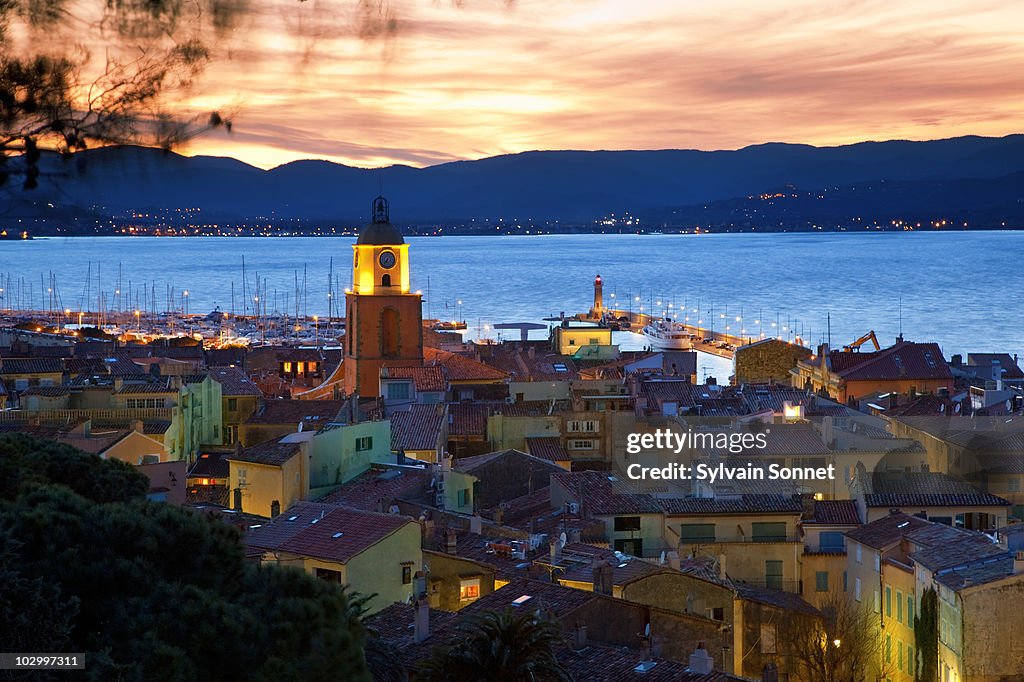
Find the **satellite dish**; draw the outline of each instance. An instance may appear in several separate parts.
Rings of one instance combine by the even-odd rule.
[[[567,537],[565,532],[561,532],[558,540],[558,544],[559,548],[564,548],[567,542]]]

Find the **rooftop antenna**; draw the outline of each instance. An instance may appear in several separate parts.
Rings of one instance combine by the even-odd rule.
[[[830,310],[827,314],[827,342],[830,348],[832,347],[831,340],[831,335],[830,314]]]
[[[899,336],[901,340],[903,336],[902,321],[902,294],[899,297]]]

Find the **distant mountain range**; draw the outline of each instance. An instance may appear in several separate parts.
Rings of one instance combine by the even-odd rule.
[[[395,223],[464,222],[474,220],[587,222],[629,212],[647,225],[720,224],[742,222],[772,230],[814,221],[846,221],[858,217],[979,216],[997,222],[1024,218],[1024,134],[998,138],[966,137],[920,142],[869,142],[833,147],[771,143],[730,151],[540,151],[443,164],[420,169],[404,166],[366,170],[323,161],[297,161],[266,171],[229,158],[190,157],[148,148],[118,147],[82,152],[65,161],[55,156],[44,157],[40,188],[15,194],[14,206],[0,207],[0,223],[14,217],[94,219],[131,213],[201,207],[203,220],[250,221],[269,218],[354,224],[367,220],[371,201],[380,186],[390,202]]]

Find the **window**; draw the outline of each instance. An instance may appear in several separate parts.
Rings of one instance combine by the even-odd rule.
[[[855,578],[855,597],[856,601],[861,602],[862,585],[860,578]]]
[[[629,517],[615,517],[614,522],[614,529],[616,532],[635,531],[639,531],[641,523],[639,516],[631,516]]]
[[[896,617],[898,623],[903,623],[903,595],[901,591],[897,590],[895,599],[896,603]]]
[[[862,547],[859,543],[856,544],[855,559],[858,564],[862,563]]]
[[[904,668],[904,656],[903,645],[902,641],[897,640],[897,666],[898,670],[902,672]]]
[[[589,345],[596,345],[600,344],[600,339],[598,338],[590,338],[588,339]]]
[[[1008,480],[1008,492],[1020,492],[1020,477],[1015,477]]]
[[[753,542],[759,542],[786,541],[786,522],[752,522],[753,532]]]
[[[227,411],[237,411],[238,407],[238,402],[237,398],[227,398]]]
[[[831,552],[840,553],[845,551],[844,535],[840,532],[822,532],[819,537],[820,539],[820,550],[823,552]]]
[[[711,619],[718,621],[724,621],[724,607],[713,607],[711,610]]]
[[[238,475],[239,481],[242,485],[245,483],[247,475],[247,469],[243,468],[238,468]]]
[[[397,400],[408,399],[410,396],[410,382],[399,382],[397,383],[389,383],[387,386],[387,398],[390,400]]]
[[[908,644],[907,647],[907,651],[906,655],[907,659],[907,664],[906,671],[908,675],[914,675],[915,671],[915,665],[914,650],[913,646]]]
[[[411,584],[412,580],[412,565],[402,565],[402,584],[404,585]]]
[[[780,560],[765,560],[765,586],[770,589],[774,589],[781,590],[783,586],[783,562]]]
[[[843,591],[845,594],[848,590],[848,576],[847,571],[843,571]]]
[[[680,527],[680,541],[683,543],[715,543],[715,524],[682,524]]]
[[[460,583],[460,602],[464,602],[476,600],[480,597],[480,578],[474,578],[470,579],[462,579]]]
[[[569,440],[569,449],[580,450],[590,450],[596,447],[594,440]]]
[[[890,634],[886,634],[885,643],[884,655],[884,659],[885,663],[890,663],[892,659],[892,642]]]
[[[470,489],[459,489],[457,492],[457,507],[463,507],[470,505]]]
[[[881,613],[881,603],[880,594],[878,590],[873,590],[873,607],[875,613]]]
[[[341,572],[333,570],[321,568],[316,568],[315,573],[316,578],[329,582],[339,584],[342,582],[341,577]]]
[[[571,433],[597,433],[599,430],[597,420],[572,420],[568,422],[568,431]]]
[[[355,444],[355,448],[357,452],[372,450],[372,436],[367,436],[365,437],[361,437],[356,439]]]
[[[816,592],[828,592],[828,571],[817,571],[815,576],[816,584]]]
[[[874,569],[876,572],[880,572],[880,553],[876,551],[874,554]]]
[[[310,373],[315,373],[317,369],[317,362],[308,362],[307,365],[307,372]]]
[[[892,618],[892,590],[890,586],[885,586],[885,614],[887,618]]]
[[[914,608],[915,604],[913,595],[908,594],[906,599],[907,609],[907,624],[909,628],[914,629]]]
[[[762,654],[772,654],[776,653],[776,628],[774,623],[762,623],[760,627],[760,650]]]

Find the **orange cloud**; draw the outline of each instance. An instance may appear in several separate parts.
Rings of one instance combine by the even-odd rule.
[[[867,139],[927,138],[1017,132],[1024,107],[1024,44],[1017,29],[1024,24],[1024,6],[1014,3],[929,0],[764,3],[742,0],[699,3],[692,0],[665,0],[630,3],[619,0],[522,0],[510,6],[496,0],[471,0],[456,8],[444,1],[407,0],[389,5],[393,31],[369,40],[360,34],[354,3],[302,3],[280,0],[251,21],[191,95],[175,105],[184,112],[237,102],[235,134],[218,133],[194,140],[185,152],[229,155],[265,167],[300,158],[322,158],[362,166],[402,163],[420,165],[534,149],[729,148],[767,141],[837,144]]]

